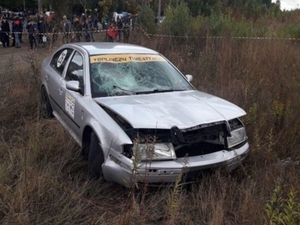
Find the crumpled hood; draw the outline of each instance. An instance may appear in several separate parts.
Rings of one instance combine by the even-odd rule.
[[[201,124],[210,123],[220,121],[228,120],[245,115],[245,111],[239,107],[229,102],[218,97],[194,90],[190,91],[172,92],[137,95],[96,98],[95,101],[99,104],[104,106],[115,112],[121,116],[135,128],[169,129],[174,126],[176,126],[181,129],[192,127]]]

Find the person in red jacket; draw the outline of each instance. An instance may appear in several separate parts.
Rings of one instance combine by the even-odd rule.
[[[110,42],[115,42],[118,34],[118,30],[116,24],[113,22],[112,22],[109,27],[107,31],[107,35],[109,43]]]
[[[14,37],[15,46],[18,48],[20,48],[21,47],[20,34],[22,31],[22,24],[19,18],[17,17],[15,18],[14,19],[12,25],[12,29]]]

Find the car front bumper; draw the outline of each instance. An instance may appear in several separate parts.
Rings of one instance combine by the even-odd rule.
[[[116,155],[110,154],[103,165],[103,174],[106,180],[118,183],[124,186],[129,187],[136,183],[160,184],[165,183],[174,183],[180,176],[192,180],[196,178],[204,171],[219,167],[224,167],[228,172],[238,167],[248,154],[249,150],[249,144],[245,143],[242,147],[231,151],[227,151],[225,150],[203,155],[184,158],[177,158],[176,160],[162,161],[153,161],[150,163],[142,162],[134,168],[134,162],[122,155],[117,153]]]

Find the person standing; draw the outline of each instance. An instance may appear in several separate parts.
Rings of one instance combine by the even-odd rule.
[[[20,40],[21,43],[23,43],[22,39],[22,35],[24,26],[24,14],[19,14],[19,18],[21,25]]]
[[[12,27],[13,34],[14,36],[15,44],[16,48],[20,48],[21,47],[20,34],[22,31],[22,25],[20,19],[17,17],[16,17],[13,22]]]
[[[47,47],[46,46],[46,42],[42,39],[45,38],[46,38],[46,33],[47,31],[46,26],[46,22],[45,15],[42,13],[40,13],[38,19],[37,28],[39,32],[38,36],[38,40],[37,40],[40,45],[41,43],[43,48]]]
[[[122,37],[121,38],[122,34],[123,24],[121,17],[120,16],[117,18],[117,22],[118,34],[118,40],[121,41]]]
[[[115,23],[116,22],[112,22],[107,30],[107,35],[109,43],[110,42],[116,42],[116,40],[118,33],[117,27]]]
[[[71,22],[68,20],[66,15],[64,15],[63,14],[61,27],[63,35],[62,42],[64,43],[62,44],[69,43],[70,39],[71,39],[70,35],[71,29]]]
[[[1,23],[1,38],[3,47],[9,47],[9,39],[10,27],[8,22],[6,18],[4,17],[3,16]]]
[[[130,29],[130,25],[127,23],[126,23],[123,28],[123,42],[125,43],[129,43]]]
[[[72,38],[74,41],[74,38],[76,42],[80,42],[81,41],[80,38],[81,40],[82,27],[80,23],[79,18],[76,16],[75,15],[73,22],[73,30],[74,34]]]
[[[34,24],[32,20],[29,20],[28,25],[26,26],[28,34],[29,34],[29,40],[30,48],[33,49],[33,43],[35,43],[35,39],[34,35],[35,31]]]
[[[89,15],[87,20],[88,28],[90,39],[91,43],[92,42],[96,41],[94,39],[94,18],[90,15]]]
[[[81,18],[82,24],[82,28],[84,39],[86,42],[90,42],[89,28],[88,24],[87,17],[83,14]]]

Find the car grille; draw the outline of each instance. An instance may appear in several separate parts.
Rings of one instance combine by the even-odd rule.
[[[165,129],[135,129],[127,130],[127,134],[134,140],[137,136],[141,142],[148,140],[153,140],[153,142],[169,142],[173,143],[173,144],[177,158],[188,156],[194,156],[207,154],[223,150],[225,149],[226,123],[224,122],[217,122],[219,123],[207,124],[201,125],[187,129],[180,129],[173,126],[171,130]]]

